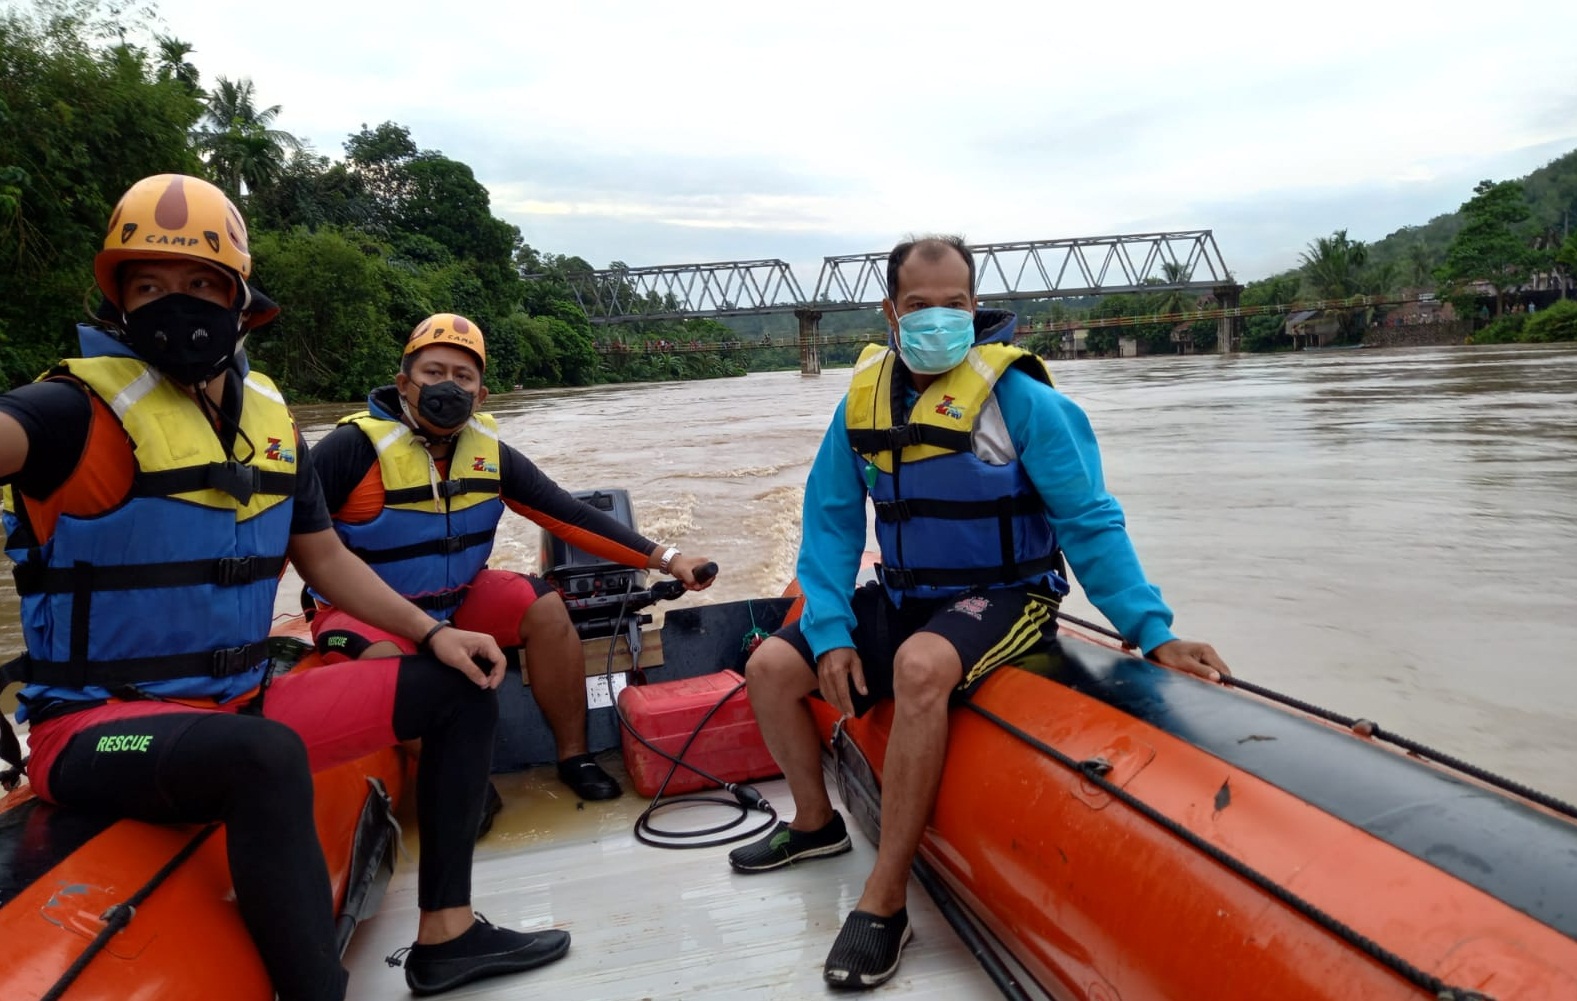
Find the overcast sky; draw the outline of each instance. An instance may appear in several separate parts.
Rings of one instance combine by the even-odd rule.
[[[1482,3],[1323,0],[1303,3],[904,2],[654,3],[387,0],[378,4],[272,0],[230,12],[208,0],[158,0],[164,30],[190,42],[205,85],[219,76],[252,78],[261,103],[283,105],[278,125],[337,158],[349,133],[390,119],[409,127],[417,143],[469,164],[491,193],[493,208],[539,250],[636,265],[785,258],[808,288],[822,256],[884,250],[908,232],[957,231],[976,243],[1208,228],[1240,282],[1292,267],[1308,241],[1340,227],[1366,241],[1459,207],[1478,180],[1519,177],[1577,146],[1577,4],[1566,0]]]

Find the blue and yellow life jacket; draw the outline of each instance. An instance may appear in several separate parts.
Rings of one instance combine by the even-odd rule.
[[[448,478],[441,478],[427,448],[404,422],[365,410],[339,422],[356,425],[374,444],[385,494],[383,510],[370,521],[355,524],[336,520],[334,527],[347,546],[370,565],[387,584],[437,618],[444,618],[464,599],[466,587],[487,564],[504,505],[501,498],[500,449],[496,422],[487,414],[473,414],[452,448]]]
[[[875,507],[881,562],[877,575],[897,603],[906,596],[942,598],[975,588],[1037,583],[1066,594],[1061,560],[1049,515],[1018,457],[992,390],[1008,368],[1016,368],[1049,385],[1052,379],[1039,357],[1006,343],[976,343],[962,363],[933,380],[906,410],[906,381],[894,376],[900,360],[890,347],[870,345],[858,360],[845,404],[846,429],[851,447],[863,463],[864,480]]]
[[[83,385],[120,424],[133,451],[136,477],[124,504],[91,517],[62,513],[46,539],[37,539],[11,486],[5,489],[3,516],[21,609],[27,656],[15,670],[26,682],[19,719],[39,700],[84,701],[123,696],[226,701],[257,688],[268,666],[267,644],[278,577],[285,563],[296,484],[296,426],[275,384],[256,372],[245,375],[237,451],[252,450],[243,462],[226,453],[208,417],[186,393],[101,330],[82,328],[83,358],[65,360],[45,377],[68,377]],[[81,463],[92,464],[98,457],[85,453]]]

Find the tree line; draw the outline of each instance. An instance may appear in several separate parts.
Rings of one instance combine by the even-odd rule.
[[[1577,268],[1577,155],[1573,150],[1520,180],[1481,181],[1457,212],[1439,216],[1423,226],[1408,226],[1370,244],[1352,238],[1345,228],[1310,241],[1300,254],[1298,267],[1246,284],[1239,303],[1247,307],[1282,306],[1292,310],[1301,302],[1426,293],[1452,305],[1457,317],[1472,321],[1474,343],[1577,341],[1577,302],[1570,296]],[[1079,300],[1039,300],[1015,304],[1033,323],[1126,316],[1141,318],[1215,306],[1213,302],[1186,301],[1175,289]],[[1189,341],[1200,351],[1215,347],[1217,322],[1209,320],[1186,325],[1138,322],[1122,329],[1091,329],[1086,344],[1090,354],[1116,354],[1119,336],[1133,336],[1153,351],[1175,350],[1177,340]],[[1243,348],[1251,352],[1291,349],[1284,312],[1244,317]],[[1338,313],[1339,341],[1355,341],[1379,318],[1380,308],[1367,307]],[[1060,334],[1032,336],[1029,346],[1048,355],[1059,349]],[[1156,286],[1187,279],[1178,265],[1166,264]]]
[[[14,387],[75,350],[75,327],[97,304],[90,267],[112,207],[131,182],[157,172],[183,172],[207,177],[228,191],[250,222],[255,283],[286,307],[280,319],[248,339],[248,353],[297,399],[345,400],[391,377],[405,336],[425,316],[446,310],[469,315],[488,332],[491,388],[710,377],[798,364],[794,349],[740,349],[765,337],[793,336],[792,317],[750,317],[592,326],[573,293],[598,270],[580,257],[543,252],[526,244],[518,228],[492,216],[489,195],[467,164],[420,146],[408,128],[392,121],[364,127],[343,141],[343,156],[333,160],[275,126],[281,107],[262,103],[251,80],[219,77],[206,87],[190,60],[192,45],[167,34],[139,44],[122,8],[99,0],[36,0],[31,9],[0,12],[0,379]],[[1482,182],[1458,211],[1365,245],[1341,230],[1309,242],[1296,268],[1246,285],[1241,298],[1248,307],[1428,288],[1480,322],[1479,341],[1577,339],[1577,306],[1565,298],[1577,266],[1577,151],[1518,181]],[[1201,305],[1173,290],[1078,301],[1047,299],[1004,304],[1030,322],[1184,312]],[[1123,330],[1164,351],[1180,335],[1203,351],[1214,345],[1215,322],[1201,321],[1180,332],[1172,323],[1138,323]],[[1246,317],[1243,347],[1267,351],[1289,346],[1282,315]],[[822,333],[881,332],[877,313],[828,313]],[[1561,300],[1530,314],[1517,309],[1538,275],[1559,283]],[[1091,351],[1115,352],[1118,331],[1091,330]],[[1343,334],[1354,338],[1374,316],[1356,312],[1343,318]],[[840,345],[823,352],[828,365],[850,360],[859,347]],[[621,266],[615,261],[598,281],[619,283]],[[633,302],[634,287],[611,290]]]
[[[131,183],[150,174],[178,171],[208,178],[227,191],[249,221],[254,283],[286,307],[278,320],[247,339],[247,354],[297,399],[346,400],[392,378],[407,333],[434,312],[459,312],[479,322],[488,335],[490,388],[741,374],[748,353],[709,351],[615,357],[610,342],[644,338],[710,346],[734,338],[727,328],[709,321],[651,323],[611,330],[593,327],[575,300],[571,280],[594,269],[581,258],[542,253],[526,244],[518,228],[493,216],[488,193],[467,164],[419,145],[408,128],[393,122],[365,127],[343,141],[343,157],[333,160],[275,126],[281,107],[262,103],[251,80],[219,77],[207,88],[190,60],[191,44],[162,34],[141,45],[119,8],[94,0],[44,0],[0,15],[0,375],[9,387],[28,381],[75,348],[75,327],[97,306],[91,267],[114,203]]]

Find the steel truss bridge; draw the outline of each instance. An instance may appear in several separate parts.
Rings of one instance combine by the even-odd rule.
[[[1081,318],[1020,325],[1016,328],[1015,339],[1021,339],[1033,335],[1166,323],[1173,324],[1276,314],[1284,315],[1307,311],[1347,311],[1430,301],[1434,299],[1433,293],[1415,292],[1406,294],[1379,295],[1303,301],[1255,306],[1202,309],[1170,313]],[[659,347],[634,346],[618,342],[598,344],[597,350],[604,354],[651,353],[715,353],[721,351],[784,349],[795,347],[797,341],[764,337],[757,340],[739,339],[721,342],[677,342]],[[818,345],[878,343],[886,339],[883,331],[869,331],[819,337]]]
[[[824,313],[873,308],[885,298],[888,251],[825,257],[809,297],[786,261],[773,259],[598,270],[565,276],[579,304],[593,324],[793,313],[800,321],[799,339],[803,372],[818,372],[817,322]],[[1224,309],[1237,308],[1242,287],[1235,282],[1210,230],[1181,231],[969,245],[976,267],[976,298],[987,301],[1178,291],[1213,296]],[[1222,315],[1219,342],[1223,351],[1233,350],[1239,325],[1234,315]]]

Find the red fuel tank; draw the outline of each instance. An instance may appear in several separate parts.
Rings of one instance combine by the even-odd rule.
[[[626,686],[617,699],[624,715],[637,732],[667,753],[677,755],[706,713],[727,696],[726,703],[714,713],[684,755],[685,760],[729,783],[776,776],[781,773],[765,746],[743,687],[729,695],[744,679],[734,671],[726,670],[717,673],[643,686]],[[639,795],[653,797],[672,763],[621,730],[624,762]],[[667,786],[666,795],[718,787],[682,765]]]

